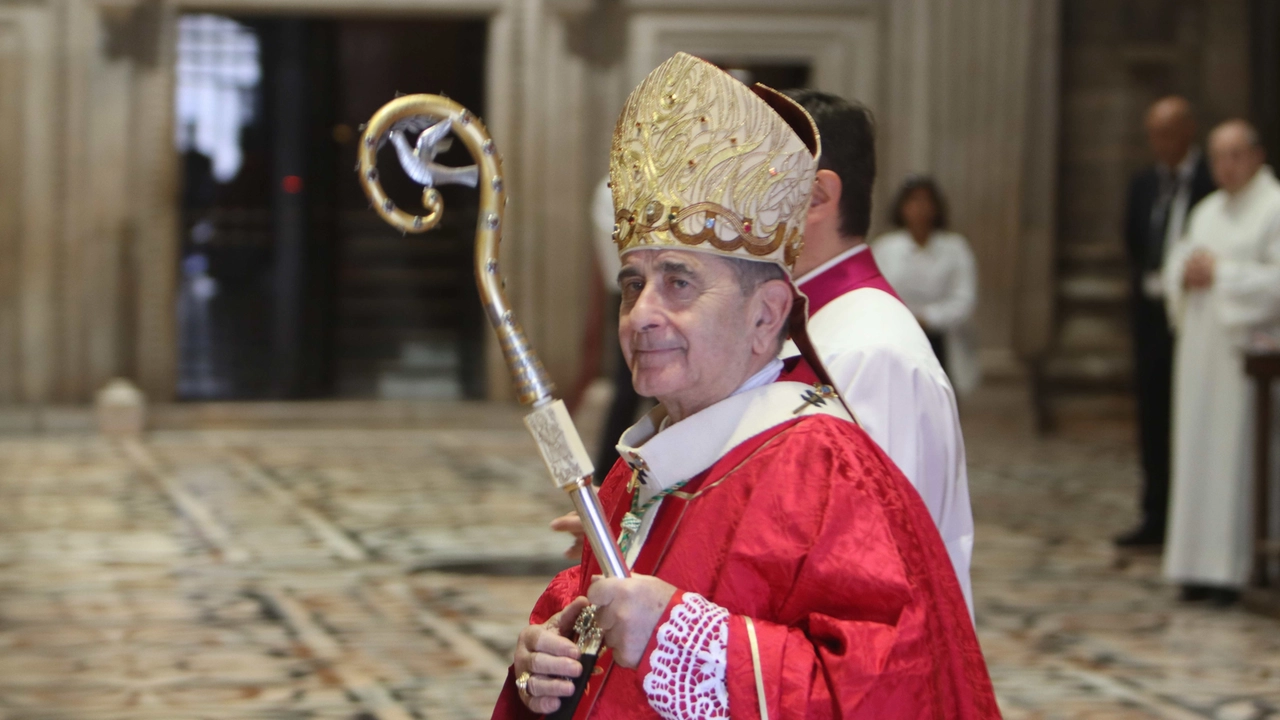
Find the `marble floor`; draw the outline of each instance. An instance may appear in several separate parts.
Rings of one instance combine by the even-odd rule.
[[[561,561],[562,540],[545,530],[547,521],[565,509],[566,498],[551,486],[513,407],[486,405],[333,405],[252,409],[212,406],[163,410],[163,428],[138,441],[110,441],[86,432],[0,435],[0,720],[334,718],[353,720],[487,718],[517,633],[533,600]],[[988,389],[963,407],[978,537],[973,574],[980,636],[1006,718],[1280,718],[1280,622],[1229,609],[1181,605],[1159,579],[1157,556],[1117,554],[1106,539],[1131,521],[1137,477],[1130,430],[1110,412],[1084,413],[1050,439],[1035,438],[1018,388]]]

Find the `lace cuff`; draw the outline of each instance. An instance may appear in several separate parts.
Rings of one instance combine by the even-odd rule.
[[[649,670],[643,680],[643,687],[652,708],[665,720],[682,720],[688,718],[724,719],[729,717],[728,693],[726,682],[727,654],[730,615],[726,609],[695,593],[685,593],[671,609],[668,618],[656,631],[654,648],[648,658]]]

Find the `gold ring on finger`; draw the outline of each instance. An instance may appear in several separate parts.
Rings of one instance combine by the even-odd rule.
[[[526,671],[515,679],[515,685],[519,693],[525,695],[529,695],[528,686],[531,677],[531,673]]]

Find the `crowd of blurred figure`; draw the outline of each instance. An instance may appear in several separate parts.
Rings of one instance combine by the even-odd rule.
[[[1180,586],[1182,599],[1227,605],[1237,602],[1252,569],[1254,547],[1253,388],[1245,373],[1245,352],[1273,345],[1280,322],[1280,186],[1268,164],[1256,127],[1236,118],[1215,126],[1200,146],[1193,108],[1185,98],[1170,96],[1153,103],[1146,116],[1145,129],[1154,163],[1137,173],[1130,184],[1125,227],[1130,273],[1133,354],[1143,475],[1140,524],[1115,540],[1122,547],[1163,548],[1165,576]]]

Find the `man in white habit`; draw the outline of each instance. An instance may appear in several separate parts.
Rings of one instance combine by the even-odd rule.
[[[1208,146],[1211,169],[1219,188],[1194,208],[1185,237],[1169,252],[1162,272],[1168,314],[1175,333],[1173,469],[1170,517],[1164,562],[1165,577],[1182,585],[1183,600],[1209,600],[1224,606],[1237,600],[1251,565],[1252,485],[1250,454],[1252,431],[1252,390],[1243,370],[1243,349],[1253,331],[1280,323],[1280,184],[1267,164],[1256,130],[1242,119],[1221,123],[1210,135]]]

